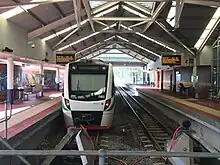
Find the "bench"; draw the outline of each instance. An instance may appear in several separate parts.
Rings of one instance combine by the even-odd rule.
[[[38,93],[42,92],[42,88],[43,89],[41,84],[36,84],[32,91],[28,91],[24,92],[24,100],[27,100],[28,100],[29,95],[32,94],[36,94],[36,99],[38,97]],[[27,98],[27,99],[26,99],[26,98]]]

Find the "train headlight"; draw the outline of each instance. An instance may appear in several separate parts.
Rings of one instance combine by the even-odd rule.
[[[105,110],[111,106],[111,99],[107,99],[109,100],[106,100],[104,110]]]
[[[68,109],[70,109],[70,103],[68,99],[65,99],[65,104]]]

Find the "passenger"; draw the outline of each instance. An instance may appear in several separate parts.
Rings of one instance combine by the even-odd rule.
[[[185,92],[186,89],[185,88],[183,84],[181,83],[180,82],[178,87],[179,87],[180,94],[181,93]]]

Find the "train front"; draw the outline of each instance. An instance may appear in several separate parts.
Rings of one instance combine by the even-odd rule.
[[[111,75],[109,78],[109,66],[105,64],[83,63],[70,63],[65,72],[66,76],[64,82],[64,95],[62,99],[62,106],[66,127],[78,127],[81,125],[90,129],[101,129],[110,128],[112,120],[113,112],[109,111],[107,115],[103,115],[105,110],[111,106],[111,97],[108,93],[113,89],[109,89]]]

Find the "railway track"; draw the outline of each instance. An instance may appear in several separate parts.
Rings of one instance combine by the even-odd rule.
[[[172,133],[170,129],[165,126],[142,105],[144,104],[141,103],[136,99],[127,91],[123,88],[119,87],[118,90],[121,96],[125,102],[132,111],[136,118],[131,118],[131,125],[136,128],[136,132],[140,139],[143,145],[145,150],[149,152],[154,151],[163,151],[166,143],[166,141],[170,139]],[[164,165],[165,163],[164,159],[160,159],[152,158],[150,159],[153,160],[153,165]]]

